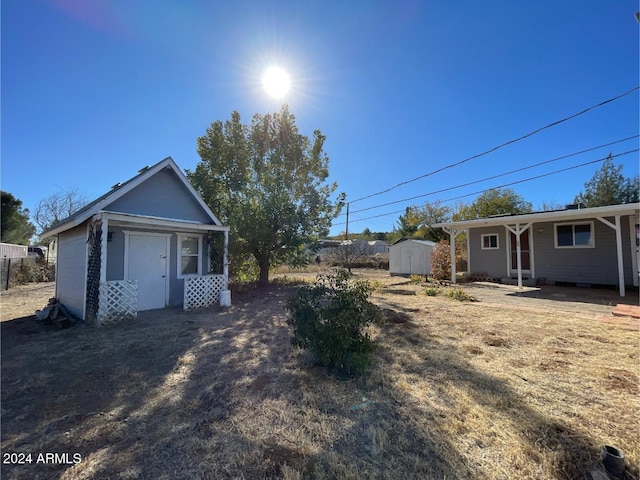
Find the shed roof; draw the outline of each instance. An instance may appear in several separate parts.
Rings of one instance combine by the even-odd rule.
[[[101,212],[104,208],[165,168],[171,169],[206,213],[214,225],[222,226],[222,224],[202,199],[171,157],[167,157],[152,166],[146,166],[139,170],[138,174],[124,182],[115,184],[110,191],[102,195],[72,214],[68,217],[53,225],[47,230],[42,233],[41,238],[49,237],[79,225],[97,213]]]
[[[407,241],[420,244],[422,245],[431,246],[435,246],[436,244],[437,243],[431,241],[418,239],[408,238],[403,237],[399,239],[389,246],[391,247]]]

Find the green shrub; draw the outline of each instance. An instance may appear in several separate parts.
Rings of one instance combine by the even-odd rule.
[[[472,296],[461,288],[454,288],[447,291],[446,295],[453,299],[460,301],[472,301],[474,300]]]
[[[382,316],[379,308],[368,300],[373,289],[369,282],[354,279],[347,271],[338,270],[333,273],[318,276],[314,284],[300,287],[287,304],[287,308],[291,313],[288,323],[293,329],[292,345],[307,350],[313,353],[324,366],[341,374],[351,375],[362,373],[370,364],[370,356],[375,347],[366,328],[371,323],[381,320]]]
[[[410,283],[418,285],[424,282],[425,277],[421,275],[412,274],[410,277]]]
[[[434,286],[430,286],[432,287],[427,287],[425,290],[425,294],[428,296],[436,296],[441,294],[442,293],[440,287]]]

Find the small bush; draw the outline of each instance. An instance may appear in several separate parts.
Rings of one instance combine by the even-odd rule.
[[[6,282],[7,271],[9,275],[9,287],[35,282],[49,282],[55,280],[55,264],[48,264],[46,260],[33,257],[26,257],[24,258],[3,259],[2,268],[2,272],[3,282]]]
[[[475,301],[474,297],[473,297],[467,292],[460,288],[443,288],[434,284],[433,286],[428,286],[424,291],[427,296],[436,296],[441,295],[449,297],[455,300],[462,301]]]
[[[427,287],[425,290],[425,294],[428,296],[436,296],[441,294],[442,292],[440,288],[436,286],[430,286],[432,287]]]
[[[460,288],[454,288],[447,291],[446,295],[453,299],[460,301],[472,301],[474,300],[472,296],[471,295]]]
[[[434,248],[431,257],[431,275],[438,280],[451,279],[451,261],[450,246],[447,241],[443,240],[438,243]]]
[[[424,282],[424,277],[421,275],[412,274],[410,277],[410,283],[418,285]]]
[[[352,275],[343,270],[338,270],[333,273],[318,276],[314,284],[300,287],[287,304],[287,308],[291,313],[288,323],[293,329],[292,345],[311,351],[323,365],[344,375],[361,374],[370,364],[370,355],[375,347],[366,328],[370,324],[381,320],[382,316],[379,308],[368,300],[372,290],[371,283],[360,280],[353,280]]]

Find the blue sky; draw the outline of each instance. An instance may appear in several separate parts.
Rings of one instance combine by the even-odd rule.
[[[135,174],[138,169],[171,155],[182,169],[193,169],[197,163],[196,140],[214,120],[226,120],[235,109],[247,124],[253,113],[269,113],[279,109],[279,102],[267,97],[259,81],[266,67],[277,64],[290,73],[292,88],[286,99],[302,133],[310,136],[316,127],[325,134],[332,179],[351,201],[459,161],[637,87],[639,83],[637,1],[562,1],[516,2],[502,1],[275,1],[245,2],[109,0],[3,0],[1,6],[2,37],[1,186],[33,209],[39,200],[62,189],[76,188],[92,199]],[[362,221],[357,219],[394,212],[424,201],[471,202],[475,196],[453,198],[638,148],[638,138],[515,174],[414,200],[361,212],[354,211],[475,181],[638,134],[638,90],[630,95],[485,156],[352,205],[350,231],[389,231],[397,221],[398,213]],[[535,206],[570,203],[598,168],[596,163],[512,187]],[[617,158],[627,176],[638,175],[638,152]],[[339,217],[331,233],[345,229]]]

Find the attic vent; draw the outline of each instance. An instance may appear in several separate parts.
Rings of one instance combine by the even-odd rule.
[[[138,173],[141,173],[150,169],[151,167],[148,165],[145,166],[138,171]]]
[[[114,189],[116,189],[122,186],[122,184],[123,183],[119,182],[115,184],[111,187],[112,191]]]

